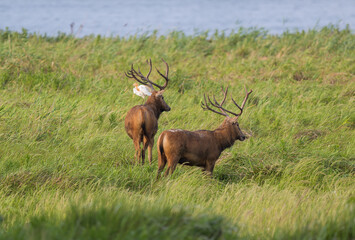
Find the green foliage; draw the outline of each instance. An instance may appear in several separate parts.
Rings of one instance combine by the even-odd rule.
[[[102,203],[97,203],[86,206],[81,205],[77,206],[73,205],[66,211],[63,219],[58,216],[40,216],[32,217],[26,226],[18,225],[13,226],[4,236],[5,238],[24,239],[130,239],[146,239],[144,238],[165,239],[169,238],[176,239],[216,239],[229,234],[228,232],[223,233],[229,229],[223,226],[222,218],[203,215],[197,216],[193,216],[185,210],[178,207],[162,209],[145,205],[141,206],[137,204],[134,208],[124,200],[115,204],[109,203],[113,206],[102,206]]]
[[[159,36],[155,33],[132,36],[127,38],[94,36],[79,38],[59,33],[56,38],[23,32],[0,30],[0,239],[245,239],[352,239],[355,235],[354,181],[355,167],[355,114],[354,108],[355,36],[349,28],[342,30],[330,25],[322,29],[283,34],[278,37],[257,29],[241,29],[230,34],[202,32],[190,37],[181,32],[172,32],[166,36]],[[134,147],[124,128],[125,113],[133,106],[144,102],[132,94],[133,82],[124,76],[132,63],[144,72],[148,70],[145,60],[150,58],[157,69],[164,70],[163,58],[169,63],[171,80],[164,96],[172,110],[160,116],[158,136],[163,130],[174,128],[191,130],[216,128],[223,120],[222,116],[201,110],[200,104],[204,93],[213,93],[220,99],[220,86],[230,86],[229,92],[238,103],[244,98],[244,85],[253,90],[240,121],[241,128],[249,138],[224,151],[217,164],[212,178],[205,176],[198,168],[179,166],[172,177],[155,181],[157,152],[153,149],[153,165],[137,166],[133,164]],[[154,70],[150,79],[164,82]],[[227,109],[236,110],[232,102],[226,100]]]

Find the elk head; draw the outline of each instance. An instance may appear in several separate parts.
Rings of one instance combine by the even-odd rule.
[[[221,126],[223,128],[227,128],[232,138],[232,139],[236,139],[242,141],[244,141],[246,137],[239,127],[238,119],[241,115],[243,112],[244,107],[248,97],[252,92],[252,89],[248,92],[245,87],[246,96],[245,97],[241,106],[241,107],[237,104],[233,98],[231,98],[233,102],[238,108],[240,111],[240,113],[235,113],[231,111],[226,109],[222,106],[225,101],[227,94],[228,90],[228,86],[225,91],[222,86],[221,90],[224,94],[223,100],[219,104],[214,95],[213,94],[213,99],[212,101],[208,95],[206,99],[206,94],[204,94],[204,104],[202,101],[201,106],[204,110],[209,110],[215,113],[222,115],[226,117],[224,121]],[[220,111],[213,109],[208,105],[207,100],[207,99],[212,106],[220,110]],[[228,115],[230,114],[234,116],[232,116]]]
[[[148,73],[145,77],[141,72],[139,68],[138,67],[138,71],[135,70],[132,63],[131,70],[128,71],[124,73],[128,78],[132,78],[134,79],[140,83],[147,86],[152,90],[152,94],[149,97],[146,103],[147,104],[154,104],[158,110],[162,112],[165,111],[170,111],[171,109],[165,101],[163,95],[164,91],[168,84],[169,80],[168,75],[169,71],[169,67],[167,63],[162,59],[166,66],[166,72],[164,76],[156,67],[157,73],[165,79],[165,82],[163,86],[157,84],[150,80],[149,77],[151,73],[152,69],[152,62],[150,58],[148,62],[150,68]],[[154,87],[154,86],[158,88],[158,92]]]

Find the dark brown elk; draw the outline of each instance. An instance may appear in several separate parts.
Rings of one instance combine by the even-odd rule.
[[[232,146],[236,140],[244,141],[246,137],[241,130],[238,123],[238,118],[242,113],[246,102],[249,95],[252,91],[247,92],[241,107],[232,99],[233,103],[239,108],[240,112],[237,114],[226,109],[222,106],[226,99],[228,88],[224,91],[222,87],[222,92],[224,93],[224,97],[220,104],[213,95],[213,101],[207,96],[208,101],[214,108],[219,109],[219,111],[214,109],[209,106],[206,99],[206,95],[204,95],[204,103],[200,103],[204,110],[209,110],[215,113],[225,116],[225,118],[221,125],[216,129],[212,131],[206,130],[190,131],[177,129],[173,130],[166,130],[159,136],[157,144],[158,152],[158,170],[157,177],[158,179],[166,164],[168,165],[165,172],[165,176],[173,173],[178,163],[188,165],[201,167],[210,175],[212,175],[215,164],[220,155],[223,150]],[[235,115],[232,118],[229,114]]]
[[[167,86],[169,81],[168,77],[169,67],[167,63],[163,60],[166,66],[166,72],[164,76],[158,69],[156,69],[160,76],[162,76],[165,80],[165,84],[161,86],[149,80],[149,76],[152,70],[152,64],[150,59],[149,62],[150,70],[145,77],[138,68],[138,72],[134,69],[132,64],[131,70],[125,73],[128,78],[132,78],[142,84],[150,87],[153,93],[148,98],[145,104],[135,106],[129,110],[125,119],[125,129],[130,138],[133,139],[135,150],[135,158],[138,164],[139,164],[141,158],[144,165],[145,157],[145,152],[148,147],[149,161],[151,165],[152,162],[152,148],[154,144],[154,137],[158,129],[158,120],[162,112],[172,110],[165,101],[163,96],[164,90]],[[159,89],[158,91],[154,89],[153,85]],[[141,150],[141,143],[144,144]]]

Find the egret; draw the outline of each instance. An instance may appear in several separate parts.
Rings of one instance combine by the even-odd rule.
[[[150,96],[152,93],[150,87],[143,85],[138,85],[138,83],[137,83],[132,84],[136,87],[133,88],[133,93],[140,97],[145,98],[146,96]]]

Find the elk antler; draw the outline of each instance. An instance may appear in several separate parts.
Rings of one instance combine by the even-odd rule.
[[[149,76],[151,72],[152,68],[151,58],[148,63],[150,66],[149,72],[148,72],[147,76],[144,76],[141,72],[139,68],[138,69],[138,73],[134,68],[132,63],[131,68],[132,69],[126,72],[125,71],[125,75],[129,78],[133,78],[140,83],[144,85],[148,85],[153,91],[154,89],[149,79]]]
[[[238,114],[233,114],[238,117],[243,113],[243,111],[244,107],[249,95],[252,93],[252,90],[251,90],[248,92],[246,88],[246,86],[244,86],[245,88],[246,95],[242,103],[242,106],[241,107],[237,104],[233,98],[231,98],[234,104],[240,109],[240,113]]]
[[[213,96],[215,103],[212,102],[208,95],[207,94],[207,98],[212,106],[213,106],[220,109],[222,112],[217,111],[209,107],[209,106],[206,99],[206,94],[204,94],[204,104],[202,101],[201,106],[204,110],[209,110],[218,114],[225,116],[229,116],[226,112],[224,108],[222,106],[225,101],[227,94],[228,90],[228,86],[224,92],[223,87],[221,87],[222,92],[224,93],[224,97],[221,103],[219,104],[216,100],[214,94]]]
[[[143,85],[148,85],[153,91],[154,89],[153,85],[157,87],[161,90],[165,89],[167,85],[169,80],[168,77],[169,67],[167,63],[162,59],[164,63],[165,63],[167,68],[166,72],[166,76],[165,76],[157,69],[156,69],[159,74],[166,80],[165,84],[162,86],[159,85],[150,80],[149,79],[152,69],[152,62],[150,58],[148,62],[148,63],[150,66],[149,72],[148,72],[147,76],[145,76],[143,75],[138,66],[138,73],[134,68],[132,63],[131,70],[125,72],[125,75],[129,78],[133,78]]]
[[[165,79],[165,84],[162,86],[160,86],[156,84],[153,84],[162,90],[166,88],[168,84],[169,78],[168,80],[169,67],[167,63],[166,63],[164,59],[160,59],[165,63],[166,67],[166,72],[165,77],[156,67],[157,72]]]
[[[212,106],[217,108],[221,110],[221,112],[215,110],[209,107],[208,103],[207,105],[206,95],[204,93],[204,98],[205,102],[203,103],[201,103],[201,107],[205,110],[209,110],[218,114],[223,115],[229,117],[228,113],[229,113],[237,117],[238,117],[242,114],[243,110],[244,107],[248,97],[252,92],[252,90],[251,89],[248,93],[245,86],[246,94],[246,95],[242,104],[242,107],[241,107],[237,104],[233,98],[232,99],[233,103],[239,108],[241,112],[238,114],[228,110],[223,107],[222,106],[225,101],[228,90],[228,86],[224,92],[223,87],[221,89],[224,94],[224,97],[221,103],[218,103],[214,95],[213,94],[213,99],[214,101],[211,100],[207,94],[207,98]]]

